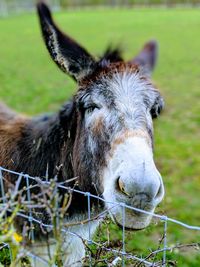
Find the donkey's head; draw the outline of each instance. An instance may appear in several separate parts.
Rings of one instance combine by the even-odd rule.
[[[111,207],[110,202],[125,203],[134,207],[148,211],[153,211],[163,198],[164,192],[162,178],[155,165],[153,158],[153,129],[152,118],[157,117],[163,106],[163,99],[150,80],[150,75],[156,61],[157,47],[155,42],[147,43],[137,57],[128,62],[123,62],[118,53],[106,53],[104,59],[96,61],[88,52],[67,36],[60,31],[53,21],[49,10],[45,4],[39,3],[38,9],[44,40],[51,56],[58,66],[65,72],[72,76],[78,83],[78,91],[74,98],[72,105],[74,125],[74,140],[72,160],[75,175],[79,176],[79,186],[82,190],[95,189],[98,194],[102,194],[107,203],[107,208]],[[149,224],[151,216],[136,212],[126,211],[126,227],[134,229],[142,229]],[[118,224],[122,224],[122,208],[118,206],[110,210]]]

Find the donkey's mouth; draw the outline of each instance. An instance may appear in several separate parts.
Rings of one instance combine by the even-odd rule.
[[[114,222],[121,228],[123,228],[123,227],[127,230],[137,231],[140,230],[144,229],[150,224],[152,216],[148,215],[137,215],[132,211],[126,211],[126,213],[124,219],[121,212],[114,214],[113,215]]]
[[[124,229],[127,231],[139,231],[145,229],[146,227],[138,229],[137,228],[133,228],[125,226]],[[120,229],[123,229],[123,225],[122,225],[115,220],[115,222]]]

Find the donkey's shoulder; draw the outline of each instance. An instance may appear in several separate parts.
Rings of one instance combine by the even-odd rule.
[[[20,114],[15,112],[11,109],[5,104],[1,102],[0,103],[0,165],[6,167],[10,166],[11,162],[12,155],[14,150],[16,150],[16,145],[23,136],[23,131],[24,127],[29,119],[26,117]]]
[[[18,115],[17,113],[10,108],[5,104],[2,102],[0,102],[0,119],[1,123],[2,121],[6,121],[5,122],[9,120],[9,121],[15,119]]]
[[[17,113],[11,109],[5,104],[1,102],[0,103],[0,142],[1,146],[3,141],[4,144],[9,144],[11,139],[12,139],[12,142],[14,142],[18,139],[17,137],[22,134],[20,134],[22,131],[22,129],[27,122],[28,121],[28,117],[25,116],[18,113]]]

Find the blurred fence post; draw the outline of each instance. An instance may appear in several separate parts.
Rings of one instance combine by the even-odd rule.
[[[4,0],[0,0],[0,17],[5,17],[9,15],[10,14],[19,14],[25,12],[30,12],[35,10],[36,1],[30,0],[9,0],[11,1]],[[60,10],[61,8],[61,0],[49,0],[48,3],[54,10]]]
[[[7,2],[4,0],[0,0],[0,16],[4,16],[2,17],[8,16],[8,11]]]

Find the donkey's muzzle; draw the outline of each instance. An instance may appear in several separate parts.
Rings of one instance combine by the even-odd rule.
[[[151,210],[152,208],[160,203],[163,197],[164,193],[164,189],[163,185],[162,180],[158,172],[157,173],[157,174],[153,181],[145,181],[145,178],[143,178],[143,183],[137,183],[137,180],[132,179],[134,178],[128,180],[128,183],[125,178],[124,180],[122,176],[118,176],[116,180],[116,188],[119,194],[119,201],[123,200],[126,196],[127,201],[126,199],[125,201],[127,204],[137,208],[147,210]],[[145,182],[148,183],[144,186]]]

